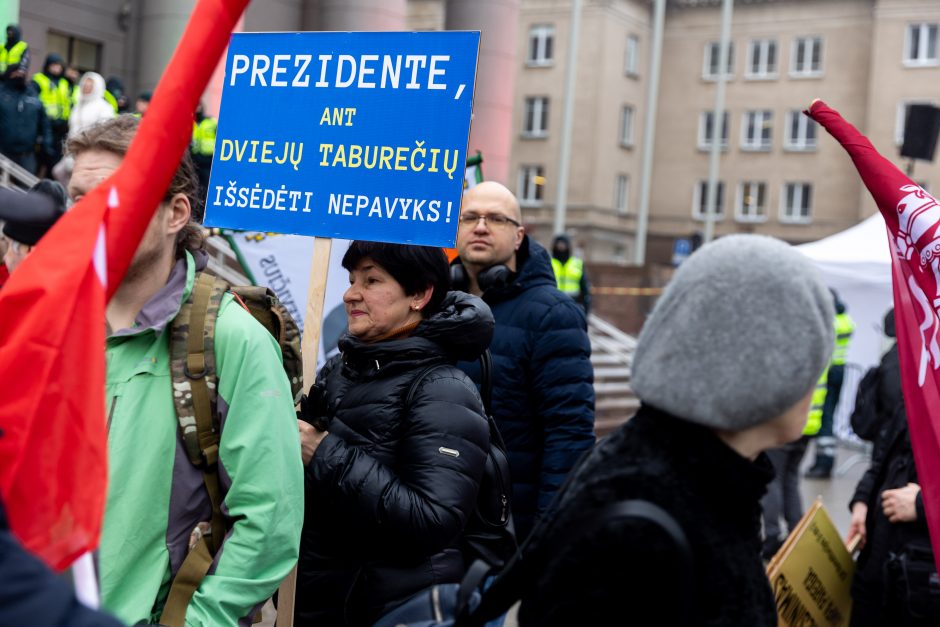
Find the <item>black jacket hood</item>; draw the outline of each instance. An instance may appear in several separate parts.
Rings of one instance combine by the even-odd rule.
[[[375,371],[398,366],[410,368],[441,361],[476,360],[488,347],[493,335],[494,319],[489,307],[480,298],[461,292],[452,291],[447,294],[439,311],[421,322],[407,338],[366,343],[347,333],[339,340],[339,347],[347,364],[360,372]]]
[[[46,58],[43,68],[43,73],[51,78],[61,78],[64,74],[65,63],[62,57],[56,53],[50,53]],[[62,71],[57,75],[52,75],[49,70],[49,67],[54,64],[58,64],[62,67]]]
[[[7,31],[8,35],[6,39],[6,43],[7,47],[14,45],[21,40],[21,28],[17,25],[12,24],[7,27]],[[9,31],[12,31],[12,39],[9,35]]]

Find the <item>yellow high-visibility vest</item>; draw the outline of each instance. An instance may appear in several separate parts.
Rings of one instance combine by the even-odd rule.
[[[822,422],[822,415],[827,393],[828,367],[820,377],[814,389],[811,401],[811,407],[808,416],[807,423],[803,431],[803,435],[812,436],[817,434],[820,430]]]
[[[116,115],[119,111],[119,106],[116,98],[106,89],[103,94],[103,98],[111,105]]]
[[[214,152],[217,130],[217,121],[212,118],[205,118],[199,123],[193,125],[192,146],[192,150],[194,154],[212,156]]]
[[[575,297],[581,295],[581,288],[580,286],[584,271],[583,262],[580,258],[570,256],[566,263],[562,264],[559,260],[553,257],[551,261],[558,289],[564,293]]]
[[[4,44],[0,44],[0,72],[5,72],[8,66],[17,65],[19,64],[28,46],[27,42],[21,40],[8,50]]]
[[[850,316],[846,313],[836,314],[835,321],[835,346],[832,358],[832,365],[844,365],[846,362],[849,342],[854,332],[855,326],[854,322]]]
[[[39,88],[39,97],[44,106],[47,117],[51,120],[68,120],[71,108],[71,86],[64,77],[60,77],[57,81],[40,72],[33,76],[33,80]]]

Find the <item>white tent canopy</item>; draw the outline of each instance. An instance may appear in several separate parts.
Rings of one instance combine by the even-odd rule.
[[[849,348],[848,362],[867,368],[878,363],[882,350],[882,323],[885,312],[893,306],[890,252],[885,224],[880,214],[875,214],[854,227],[820,240],[794,247],[810,258],[820,271],[826,284],[837,292],[856,324],[856,331]]]

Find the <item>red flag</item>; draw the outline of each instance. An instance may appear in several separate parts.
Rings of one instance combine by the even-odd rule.
[[[105,502],[107,477],[105,404],[105,304],[120,284],[141,239],[191,139],[192,114],[248,0],[199,0],[177,49],[156,90],[151,105],[120,168],[58,221],[0,290],[0,379],[5,387],[0,401],[0,493],[14,535],[55,569],[63,569],[84,552],[97,548]]]
[[[823,102],[816,100],[806,113],[820,124],[843,145],[875,200],[886,223],[892,258],[896,329],[904,395],[911,441],[936,563],[940,564],[940,316],[940,204],[924,190],[878,153],[867,138]]]

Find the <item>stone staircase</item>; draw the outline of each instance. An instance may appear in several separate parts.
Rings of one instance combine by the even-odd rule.
[[[599,437],[609,434],[629,419],[639,407],[639,401],[634,394],[630,385],[632,358],[637,340],[592,313],[587,324],[592,348],[591,362],[594,368],[596,401],[595,422],[595,431]]]

